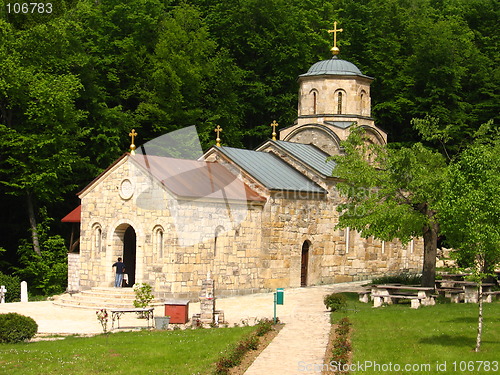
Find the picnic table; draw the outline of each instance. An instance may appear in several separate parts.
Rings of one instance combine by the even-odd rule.
[[[112,319],[112,325],[111,329],[114,329],[114,324],[116,320],[117,322],[117,329],[119,329],[120,325],[119,321],[121,316],[126,313],[142,313],[145,317],[147,321],[148,328],[150,328],[150,320],[153,321],[154,315],[153,313],[154,309],[153,307],[149,307],[145,308],[128,308],[112,309],[110,310]]]
[[[443,294],[447,297],[451,298],[452,302],[458,303],[463,300],[466,303],[478,303],[478,284],[470,281],[456,280],[436,280],[437,291],[441,294]],[[483,302],[492,302],[492,295],[499,295],[500,292],[493,292],[492,287],[496,284],[490,283],[482,283],[483,289]]]
[[[383,303],[392,304],[401,299],[411,301],[411,308],[418,309],[420,305],[429,306],[435,304],[434,288],[432,287],[413,286],[409,285],[393,284],[384,284],[380,285],[373,285],[371,295],[374,303],[374,307],[380,307]]]

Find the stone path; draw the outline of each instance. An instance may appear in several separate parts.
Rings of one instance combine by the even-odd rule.
[[[325,308],[323,301],[324,295],[335,292],[348,291],[357,291],[362,290],[361,285],[367,282],[357,282],[344,284],[296,289],[292,289],[285,292],[285,304],[278,307],[278,315],[281,321],[286,324],[279,334],[259,356],[244,374],[247,375],[260,375],[264,374],[281,375],[312,373],[318,373],[313,369],[322,367],[330,329],[330,314]]]
[[[259,356],[247,371],[245,375],[269,375],[314,373],[306,369],[312,369],[314,365],[321,365],[324,357],[329,331],[329,315],[323,303],[323,296],[329,293],[360,290],[365,281],[303,288],[285,289],[284,305],[277,307],[277,315],[286,325],[271,343]],[[95,334],[103,333],[94,310],[88,310],[56,306],[50,301],[42,302],[12,303],[0,304],[0,313],[15,312],[32,317],[39,324],[39,334]],[[273,293],[261,293],[250,295],[217,299],[216,308],[224,311],[225,317],[230,325],[246,323],[253,325],[258,319],[273,317]],[[146,326],[146,321],[135,317],[134,314],[124,314],[120,322],[121,327]],[[199,312],[199,303],[190,303],[189,308],[189,316]],[[163,316],[164,312],[162,308],[155,308],[155,316]]]

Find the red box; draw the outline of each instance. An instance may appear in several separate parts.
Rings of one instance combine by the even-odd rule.
[[[165,302],[165,316],[170,316],[170,324],[186,324],[189,319],[189,311],[188,313],[189,305],[189,300],[174,300]]]

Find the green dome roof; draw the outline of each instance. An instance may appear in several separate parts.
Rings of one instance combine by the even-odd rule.
[[[346,75],[359,76],[371,79],[373,78],[363,74],[357,66],[350,62],[345,60],[339,59],[335,56],[332,59],[320,61],[312,65],[309,69],[307,73],[300,75],[300,77],[312,76],[329,75]]]

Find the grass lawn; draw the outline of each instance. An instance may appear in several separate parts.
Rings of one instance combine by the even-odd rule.
[[[254,330],[254,327],[237,327],[235,328],[203,329],[180,331],[156,331],[122,332],[92,337],[68,337],[63,340],[13,344],[0,344],[0,374],[55,374],[135,374],[173,374],[177,375],[190,374],[210,374],[213,364],[224,350]]]
[[[352,328],[353,364],[379,364],[377,368],[362,368],[350,373],[378,374],[500,374],[500,302],[484,303],[484,320],[481,353],[474,352],[477,329],[478,304],[439,304],[415,310],[404,304],[373,308],[371,304],[365,304],[357,301],[357,295],[350,294],[347,314],[353,324]],[[343,316],[347,313],[335,313],[334,319]]]

